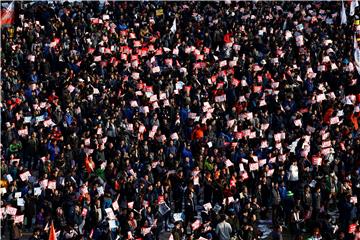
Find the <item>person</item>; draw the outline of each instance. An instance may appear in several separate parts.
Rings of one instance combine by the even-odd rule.
[[[241,235],[241,229],[240,222],[239,218],[235,215],[235,210],[233,209],[229,209],[229,219],[228,217],[227,221],[230,225],[232,230],[231,236],[234,237],[238,237],[236,236]]]
[[[320,187],[317,187],[313,195],[313,211],[314,209],[313,214],[313,216],[315,220],[317,220],[320,213],[321,208],[322,204],[321,195],[321,191]]]
[[[280,207],[281,199],[279,190],[278,185],[278,183],[275,183],[272,189],[272,222],[275,226],[276,225],[279,223],[279,217]]]
[[[226,220],[226,217],[223,213],[220,217],[220,221],[217,225],[215,230],[217,235],[220,240],[230,240],[231,235],[232,231],[232,227],[231,226]]]
[[[183,231],[184,231],[181,225],[181,222],[177,222],[176,221],[175,226],[172,231],[172,235],[174,240],[181,240],[183,236]]]
[[[279,225],[275,225],[271,234],[271,240],[283,240],[282,231],[282,227]]]
[[[196,214],[194,201],[193,198],[193,194],[191,190],[187,192],[185,202],[185,214],[186,218],[184,223],[186,228],[188,224],[193,222],[194,220],[195,214]]]
[[[14,219],[11,223],[10,221],[10,240],[20,240],[22,236],[22,229],[20,224],[15,222]]]
[[[33,231],[33,233],[31,237],[30,236],[29,240],[40,240],[41,238],[41,233],[40,229],[35,228]]]
[[[322,238],[321,234],[320,233],[320,229],[318,228],[314,228],[313,233],[311,236],[311,237],[308,238],[308,240],[321,240]]]

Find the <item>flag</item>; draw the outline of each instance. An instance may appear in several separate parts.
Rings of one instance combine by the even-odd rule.
[[[49,240],[56,240],[57,238],[56,239],[56,234],[53,222],[52,222],[50,227]]]
[[[345,24],[346,25],[347,23],[347,19],[346,12],[343,0],[342,2],[341,17],[341,24]]]
[[[172,33],[175,33],[177,28],[176,27],[176,17],[173,22],[173,24],[170,30]]]
[[[0,23],[1,27],[6,26],[13,24],[14,20],[14,2],[11,2],[7,8],[2,10],[1,11],[1,21]]]
[[[356,39],[356,35],[354,35],[354,64],[357,70],[358,74],[360,74],[360,50]]]
[[[358,0],[353,0],[351,1],[350,10],[350,16],[353,16],[355,13],[355,8],[359,6],[359,4]]]

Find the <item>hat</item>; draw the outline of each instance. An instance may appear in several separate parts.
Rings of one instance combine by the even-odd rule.
[[[291,192],[293,191],[288,191],[287,193],[287,197],[291,197],[295,195]]]

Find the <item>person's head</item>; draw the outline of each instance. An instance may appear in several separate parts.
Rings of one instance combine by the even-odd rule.
[[[178,220],[175,224],[176,229],[181,229],[181,222],[179,221]]]
[[[147,212],[150,213],[151,213],[152,209],[151,206],[148,206],[146,209]]]
[[[75,212],[78,213],[80,212],[80,208],[77,204],[75,207]]]
[[[295,238],[295,240],[304,240],[304,236],[302,234],[298,234]]]
[[[313,236],[317,237],[321,236],[320,233],[320,229],[317,227],[316,226],[313,230]]]
[[[337,239],[340,240],[345,239],[345,235],[346,236],[344,232],[343,231],[339,231],[339,233],[337,235]]]
[[[274,226],[274,231],[275,231],[279,233],[283,232],[282,231],[282,226],[278,224]]]
[[[39,237],[41,232],[39,228],[35,228],[33,231],[33,236],[35,237]]]

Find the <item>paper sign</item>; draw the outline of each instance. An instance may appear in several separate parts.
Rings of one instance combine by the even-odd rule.
[[[119,210],[119,207],[118,202],[116,199],[112,204],[112,206],[115,211]]]
[[[6,188],[0,188],[0,194],[4,194],[8,192],[7,191]]]
[[[151,102],[153,102],[157,101],[157,95],[152,95],[149,100]]]
[[[160,93],[159,98],[160,100],[164,100],[167,99],[166,93]]]
[[[183,221],[184,221],[184,216],[183,215],[185,214],[181,213],[175,213],[173,214],[174,222]]]
[[[330,141],[326,141],[322,142],[322,146],[320,147],[324,148],[327,148],[331,146],[331,141],[329,140]]]
[[[56,181],[49,181],[47,187],[49,188],[47,189],[52,189],[52,190],[56,189]]]
[[[21,192],[16,192],[14,197],[17,199],[17,198],[21,198]]]
[[[198,176],[194,176],[193,180],[193,184],[196,185],[200,185],[199,181],[199,177]]]
[[[246,164],[248,164],[248,161],[250,161],[244,158],[242,158],[241,161]]]
[[[15,216],[14,223],[23,223],[24,221],[24,215],[17,215],[19,216]]]
[[[193,231],[197,229],[201,226],[201,224],[200,220],[196,220],[195,222],[191,224],[192,229]]]
[[[170,211],[170,209],[166,203],[165,202],[159,205],[159,211],[161,215],[164,215]]]
[[[5,176],[7,177],[6,178],[9,183],[11,183],[13,180],[12,176],[9,174]]]
[[[226,200],[227,201],[229,205],[230,203],[234,202],[234,198],[232,196],[224,199],[223,200],[223,204],[224,206],[226,204]]]
[[[55,125],[56,125],[50,118],[49,120],[45,120],[43,123],[45,127],[51,127]]]
[[[104,189],[101,185],[100,187],[97,187],[97,191],[100,196],[103,195],[104,195]]]
[[[21,174],[20,175],[21,180],[23,181],[27,181],[28,179],[31,175],[29,171],[27,171]]]
[[[25,207],[25,200],[22,198],[17,198],[17,206],[23,207],[24,205]]]
[[[206,211],[208,211],[212,209],[212,206],[210,202],[203,205],[203,206]]]
[[[26,127],[25,129],[19,130],[18,129],[18,134],[22,137],[29,135],[28,134],[28,130]]]
[[[250,171],[257,171],[259,168],[259,164],[257,163],[250,163],[249,166]]]
[[[115,217],[113,210],[110,208],[106,208],[105,211],[106,212],[109,219],[112,219],[110,220],[116,219],[116,215]]]
[[[109,228],[110,230],[115,229],[117,228],[116,221],[117,220],[110,220],[108,221],[109,225]],[[134,238],[130,238],[128,239],[132,239]]]
[[[334,117],[330,119],[330,123],[331,125],[336,124],[340,122],[339,119],[339,117],[335,116],[337,117]]]
[[[227,159],[225,163],[226,166],[229,167],[233,166],[234,164],[230,161],[232,160]]]
[[[44,117],[42,114],[41,116],[37,116],[36,119],[37,124],[38,123],[44,121]]]
[[[172,133],[174,134],[171,134],[170,138],[173,140],[178,140],[179,138],[177,133]]]
[[[38,187],[34,188],[34,196],[38,196],[41,195],[42,189],[41,191],[41,187]]]
[[[25,117],[24,118],[24,122],[22,123],[30,123],[32,119],[32,116],[27,116]]]
[[[226,101],[226,95],[224,94],[225,95],[217,96],[215,98],[215,102],[222,102]]]
[[[269,169],[268,173],[267,171],[267,176],[271,177],[273,175],[274,171],[274,169]]]
[[[17,210],[18,209],[13,207],[9,205],[7,206],[6,207],[6,213],[12,216],[15,216],[17,211]]]
[[[155,73],[159,73],[160,71],[160,67],[158,66],[153,68],[152,67],[152,72]]]
[[[128,202],[128,204],[127,205],[129,209],[133,209],[134,205],[134,202]]]
[[[254,131],[255,132],[250,132],[249,137],[249,139],[252,139],[256,138],[256,132]]]
[[[254,93],[258,93],[262,91],[262,86],[253,86],[253,89]]]
[[[316,98],[317,103],[318,102],[323,102],[321,101],[326,100],[326,97],[324,93],[317,95]]]
[[[261,167],[265,165],[266,163],[266,159],[262,159],[260,160],[259,161],[259,167]]]
[[[320,157],[312,157],[312,163],[313,165],[320,166],[322,163],[322,158]]]
[[[219,65],[221,67],[219,68],[226,66],[227,66],[227,62],[228,61],[224,60],[222,61],[221,61]]]
[[[126,125],[128,126],[125,128],[129,131],[133,131],[133,125],[134,124],[130,123]]]

